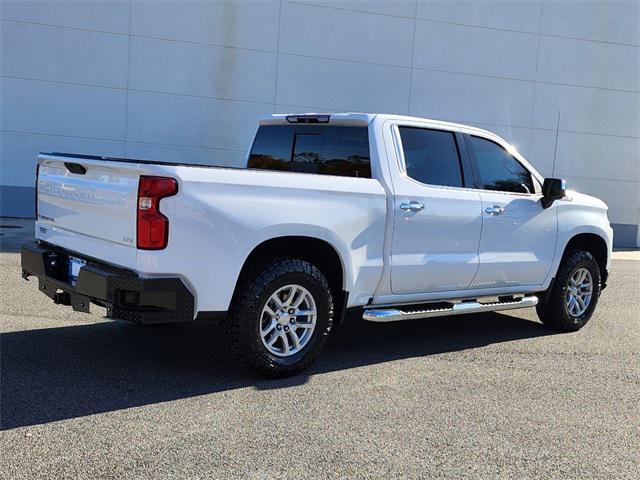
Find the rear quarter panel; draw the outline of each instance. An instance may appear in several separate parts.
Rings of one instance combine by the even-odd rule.
[[[228,309],[239,273],[246,259],[255,247],[268,239],[291,235],[308,236],[325,240],[336,249],[343,263],[345,289],[350,292],[349,305],[364,304],[376,288],[382,269],[387,197],[378,180],[294,173],[235,169],[180,167],[156,167],[158,174],[172,176],[179,180],[179,195],[161,200],[161,211],[170,218],[169,245],[164,251],[138,251],[138,270],[148,275],[176,274],[184,278],[196,295],[196,311],[223,311]]]

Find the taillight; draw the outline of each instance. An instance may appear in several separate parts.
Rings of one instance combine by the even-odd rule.
[[[137,217],[137,248],[148,250],[158,250],[163,249],[167,246],[169,227],[169,220],[160,212],[159,205],[161,199],[177,194],[178,188],[178,184],[176,180],[168,177],[148,176],[141,176],[139,181],[138,192]]]

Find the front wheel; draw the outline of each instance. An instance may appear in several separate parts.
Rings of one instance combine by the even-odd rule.
[[[320,270],[308,262],[296,258],[277,257],[257,263],[240,279],[226,323],[226,334],[228,343],[242,362],[259,373],[271,377],[284,377],[293,375],[307,368],[317,358],[328,339],[333,324],[333,300],[328,282]]]
[[[539,317],[544,324],[552,328],[563,331],[576,331],[583,327],[590,319],[597,304],[600,293],[600,271],[598,263],[591,253],[587,251],[577,251],[564,260],[559,269],[547,303],[537,305],[537,312]]]

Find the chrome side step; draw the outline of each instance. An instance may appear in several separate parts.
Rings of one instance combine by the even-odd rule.
[[[453,304],[449,307],[428,309],[430,308],[408,308],[404,311],[401,307],[391,308],[366,309],[363,314],[363,320],[377,322],[386,322],[436,317],[463,314],[505,310],[524,308],[536,306],[538,303],[538,296],[530,296],[525,296],[519,299],[510,301],[481,303],[477,301],[467,301]]]

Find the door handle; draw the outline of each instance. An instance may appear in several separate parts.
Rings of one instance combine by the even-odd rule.
[[[400,209],[401,209],[405,211],[420,211],[424,209],[424,204],[418,202],[412,201],[410,202],[405,202],[400,204]]]
[[[500,215],[504,213],[505,209],[504,208],[497,205],[494,205],[494,206],[486,208],[485,211],[487,214],[494,215]]]

